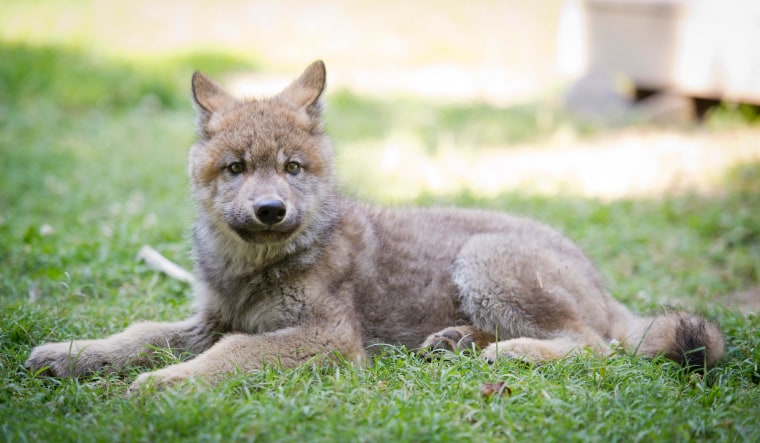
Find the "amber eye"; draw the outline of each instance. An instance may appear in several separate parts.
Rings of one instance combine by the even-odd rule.
[[[244,164],[241,162],[235,162],[228,165],[227,169],[233,174],[239,174],[243,172],[245,168]]]
[[[301,169],[301,165],[297,162],[291,161],[286,164],[285,168],[288,173],[293,175],[297,174],[300,170]]]

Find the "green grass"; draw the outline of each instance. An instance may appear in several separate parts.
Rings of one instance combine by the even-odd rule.
[[[403,350],[391,348],[362,370],[343,363],[333,367],[274,368],[236,376],[216,387],[190,384],[165,392],[129,397],[125,391],[140,369],[125,374],[61,380],[28,373],[22,366],[32,347],[43,342],[113,334],[137,319],[172,320],[190,314],[189,286],[153,272],[133,259],[140,246],[148,243],[182,266],[191,266],[186,236],[193,216],[185,170],[185,156],[194,134],[186,87],[194,68],[215,72],[252,66],[228,56],[192,55],[156,62],[137,63],[99,58],[73,49],[8,44],[0,46],[0,253],[0,439],[4,441],[528,441],[760,441],[757,407],[760,402],[760,316],[722,308],[715,299],[760,284],[760,164],[745,164],[727,176],[721,189],[711,195],[664,196],[658,199],[603,202],[570,196],[544,197],[510,194],[488,199],[470,193],[422,197],[414,203],[485,207],[533,216],[563,230],[579,242],[602,269],[614,294],[643,312],[676,303],[719,320],[728,342],[728,357],[700,379],[663,360],[648,361],[626,355],[603,359],[583,356],[535,368],[504,360],[493,365],[463,355],[448,361],[422,362]],[[341,92],[328,96],[328,124],[339,154],[364,139],[380,139],[399,129],[415,134],[433,149],[444,135],[466,147],[540,139],[558,128],[535,125],[535,108],[438,105],[412,99],[368,100]],[[513,390],[510,397],[485,398],[479,393],[482,383],[504,381]],[[341,164],[347,190],[360,185],[361,175],[348,170],[362,165]]]
[[[593,131],[593,126],[576,120],[557,109],[557,105],[549,100],[508,107],[499,107],[484,103],[447,104],[402,97],[386,99],[359,97],[346,91],[339,91],[330,95],[330,112],[327,117],[327,125],[339,144],[381,139],[397,133],[403,133],[416,137],[428,152],[435,152],[439,145],[448,143],[465,148],[484,146],[512,145],[544,139],[560,128],[571,126],[580,133]]]
[[[345,365],[329,368],[307,366],[285,371],[272,369],[233,378],[213,388],[191,384],[163,393],[124,398],[124,380],[104,377],[78,382],[41,379],[25,380],[24,385],[5,387],[3,395],[33,390],[37,393],[28,405],[19,404],[8,418],[23,418],[29,441],[86,440],[111,441],[157,441],[161,440],[222,441],[248,440],[265,441],[494,441],[512,440],[529,441],[632,441],[751,438],[757,434],[750,410],[756,397],[749,382],[736,365],[730,365],[701,379],[683,372],[671,363],[660,361],[654,363],[622,356],[603,361],[583,357],[530,370],[511,361],[490,365],[473,358],[423,364],[408,354],[392,348],[365,371]],[[482,382],[504,381],[513,392],[507,397],[483,397],[480,392]],[[16,434],[8,440],[21,441]]]

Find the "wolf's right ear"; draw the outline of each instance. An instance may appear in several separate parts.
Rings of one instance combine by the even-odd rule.
[[[192,96],[194,105],[198,114],[197,119],[198,128],[201,133],[204,133],[209,120],[214,113],[234,103],[235,99],[213,80],[201,72],[197,71],[193,74],[192,81]]]

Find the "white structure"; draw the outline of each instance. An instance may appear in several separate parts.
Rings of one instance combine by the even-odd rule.
[[[613,75],[624,74],[640,89],[655,91],[667,91],[698,98],[715,99],[760,104],[760,0],[567,0],[564,6],[560,26],[560,66],[567,72],[586,75],[601,73]]]

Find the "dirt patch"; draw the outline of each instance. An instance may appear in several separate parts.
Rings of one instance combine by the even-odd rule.
[[[716,299],[715,302],[723,305],[729,309],[739,311],[743,313],[753,313],[760,312],[760,286],[756,286],[732,293]]]

